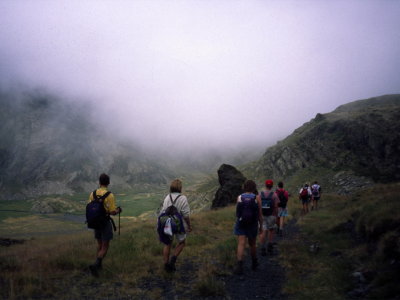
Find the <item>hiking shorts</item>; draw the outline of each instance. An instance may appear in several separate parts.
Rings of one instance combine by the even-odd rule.
[[[313,197],[313,200],[318,201],[320,198],[321,197]]]
[[[186,239],[186,233],[181,233],[183,234],[174,234],[174,236],[179,243],[184,242]]]
[[[287,208],[283,208],[279,207],[278,212],[278,217],[287,217],[288,215],[288,210]]]
[[[276,222],[276,217],[272,215],[270,216],[263,216],[263,227],[262,225],[263,230],[272,230],[276,228],[277,227]]]
[[[252,225],[245,227],[241,226],[239,222],[240,221],[236,221],[234,228],[234,234],[237,235],[244,235],[248,238],[256,238],[258,233],[258,222],[257,222],[253,225]]]
[[[308,198],[306,199],[301,199],[302,201],[303,206],[304,204],[308,204],[310,201],[310,199]]]
[[[109,241],[113,239],[113,230],[111,222],[107,222],[106,226],[102,229],[95,229],[95,235],[94,233],[95,239],[105,241]]]

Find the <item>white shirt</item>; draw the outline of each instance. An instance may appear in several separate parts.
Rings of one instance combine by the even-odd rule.
[[[190,214],[190,209],[187,198],[186,196],[179,193],[172,193],[171,195],[174,202],[174,205],[182,216],[187,218]],[[163,207],[162,205],[161,213],[164,213],[168,207],[172,205],[170,194],[168,194],[165,198],[163,202]],[[177,199],[177,198],[180,194],[181,196]]]

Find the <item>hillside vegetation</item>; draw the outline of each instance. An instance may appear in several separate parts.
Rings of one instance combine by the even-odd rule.
[[[37,238],[7,247],[0,247],[0,266],[1,298],[46,298],[69,299],[92,298],[95,294],[97,299],[113,299],[174,297],[178,295],[180,299],[192,299],[196,297],[215,296],[221,298],[231,296],[227,290],[230,280],[236,280],[232,273],[235,262],[236,240],[232,233],[234,219],[234,205],[223,209],[201,212],[192,216],[194,230],[189,237],[187,246],[178,260],[178,272],[173,275],[164,273],[162,263],[162,245],[158,242],[155,230],[155,218],[139,221],[123,220],[120,236],[116,235],[104,264],[104,269],[99,279],[93,278],[86,268],[94,260],[95,242],[91,232]],[[400,184],[379,185],[372,190],[361,191],[352,196],[324,195],[319,210],[300,217],[300,204],[294,196],[289,203],[289,209],[298,221],[300,231],[293,230],[293,224],[288,226],[287,236],[278,244],[279,256],[268,258],[260,258],[280,261],[286,269],[287,278],[283,283],[283,292],[291,299],[343,299],[357,293],[365,299],[394,299],[399,292],[400,243],[399,239],[400,221],[398,214],[390,213],[399,210]],[[318,245],[318,251],[311,251],[313,245]]]
[[[285,181],[289,187],[299,187],[306,181],[320,180],[327,191],[347,193],[369,185],[374,182],[395,182],[400,180],[400,95],[389,95],[353,102],[339,107],[331,113],[323,114],[317,114],[315,118],[297,129],[289,136],[272,147],[268,148],[259,160],[242,167],[244,174],[250,178],[255,178],[261,182],[267,178],[272,178]]]

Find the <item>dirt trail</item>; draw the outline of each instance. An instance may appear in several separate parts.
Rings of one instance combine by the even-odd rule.
[[[291,221],[285,228],[285,235],[283,238],[276,236],[273,253],[266,256],[261,256],[258,250],[259,267],[254,272],[251,268],[251,259],[249,253],[246,252],[244,264],[244,275],[234,275],[232,270],[222,270],[221,275],[215,279],[223,286],[223,291],[221,295],[203,296],[199,296],[198,288],[195,287],[197,281],[196,277],[198,266],[195,262],[187,260],[180,261],[177,265],[178,271],[172,275],[168,275],[163,278],[152,276],[143,279],[139,285],[142,290],[150,291],[156,289],[161,289],[161,299],[263,299],[284,300],[289,298],[282,293],[282,287],[285,281],[285,271],[279,262],[279,244],[281,240],[291,238],[299,232],[295,221]],[[151,295],[146,292],[142,299],[151,299]]]

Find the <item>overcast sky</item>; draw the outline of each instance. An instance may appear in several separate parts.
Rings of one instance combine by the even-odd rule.
[[[299,1],[225,1],[221,0],[173,1],[62,1],[0,0],[0,83],[3,89],[16,82],[46,88],[70,99],[89,100],[95,102],[100,114],[107,110],[107,118],[125,135],[151,145],[174,141],[175,146],[192,145],[201,147],[222,146],[228,148],[253,145],[270,145],[287,136],[318,113],[326,113],[347,102],[387,94],[400,92],[400,1]]]

